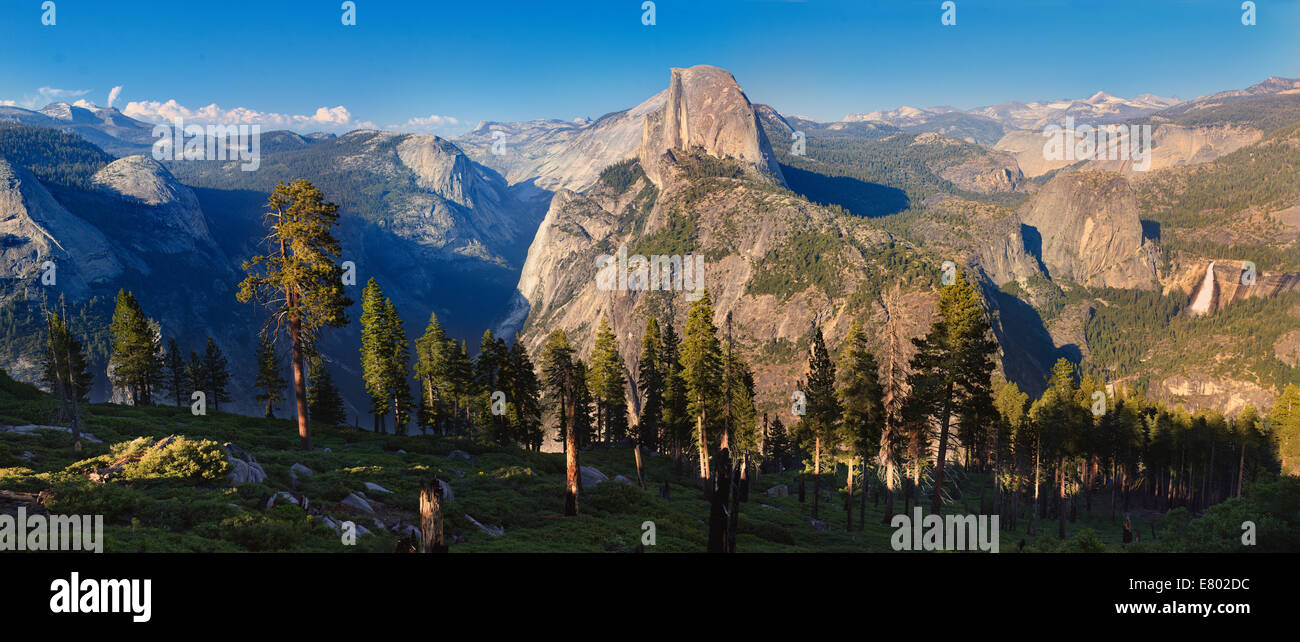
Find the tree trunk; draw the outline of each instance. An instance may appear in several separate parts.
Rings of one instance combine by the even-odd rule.
[[[721,449],[714,459],[712,470],[712,478],[713,486],[710,501],[710,508],[709,531],[707,549],[708,553],[727,553],[727,505],[730,493],[729,454],[727,449]]]
[[[726,549],[727,553],[734,553],[736,549],[736,540],[738,528],[738,518],[740,507],[741,484],[739,478],[743,470],[743,456],[741,466],[729,466],[728,473],[731,477],[730,488],[730,507],[728,515]]]
[[[1057,477],[1058,481],[1057,486],[1058,524],[1058,535],[1060,539],[1065,539],[1065,526],[1066,514],[1064,502],[1065,466],[1064,457],[1058,462],[1057,469]]]
[[[814,519],[818,518],[818,513],[820,494],[821,459],[820,455],[821,449],[821,440],[819,436],[815,438],[814,476],[814,486],[812,516]]]
[[[705,428],[707,411],[703,407],[703,402],[701,399],[701,409],[700,416],[697,420],[698,446],[700,461],[700,483],[702,487],[707,487],[706,482],[709,476],[709,459],[708,454]]]
[[[953,383],[949,382],[946,389],[942,412],[940,431],[935,471],[935,485],[933,490],[931,504],[932,514],[936,515],[940,514],[943,488],[948,438],[951,410],[950,405],[954,387]]]
[[[561,420],[562,427],[566,427],[566,477],[565,516],[576,516],[578,512],[578,497],[580,480],[577,447],[576,427],[572,419],[576,410],[573,403],[574,391],[573,392],[572,373],[567,373],[566,378],[566,388],[565,395],[566,399],[562,399]],[[567,414],[563,408],[565,401],[569,405]]]
[[[863,480],[862,491],[862,495],[860,499],[859,522],[858,530],[865,530],[865,518],[867,502],[867,498],[872,486],[868,480],[866,459],[864,456],[862,464],[862,474]],[[878,498],[878,489],[877,491],[877,500]]]
[[[287,324],[292,346],[292,365],[298,425],[301,449],[307,451],[312,449],[309,429],[305,382],[304,353],[301,336],[301,320],[296,316],[291,316]]]
[[[1245,441],[1243,440],[1240,457],[1237,480],[1236,497],[1241,498],[1242,486],[1244,471],[1244,461],[1246,446]]]
[[[447,547],[444,543],[444,524],[442,506],[442,490],[438,478],[434,477],[431,483],[422,482],[419,500],[421,524],[421,553],[442,553],[447,552]]]
[[[846,514],[846,531],[852,531],[852,525],[853,483],[854,472],[852,459],[848,464],[847,487],[847,494],[844,501]]]
[[[634,445],[634,453],[636,469],[638,479],[638,483],[641,489],[645,490],[645,481],[642,461],[641,448],[639,443]]]
[[[749,457],[748,453],[742,456],[742,461],[740,469],[740,482],[739,480],[740,502],[749,502],[750,482],[748,473],[750,468]]]

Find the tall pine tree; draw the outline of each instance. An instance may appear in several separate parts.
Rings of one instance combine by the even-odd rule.
[[[267,238],[268,254],[253,257],[242,266],[247,275],[240,285],[236,298],[242,302],[259,301],[271,310],[270,324],[285,328],[290,338],[294,386],[300,445],[303,450],[311,450],[306,393],[305,358],[320,329],[327,327],[341,327],[347,324],[345,309],[352,303],[343,293],[342,268],[335,262],[341,254],[341,247],[330,231],[338,219],[338,206],[325,200],[323,194],[307,180],[301,179],[289,184],[279,183],[268,200],[270,233]]]

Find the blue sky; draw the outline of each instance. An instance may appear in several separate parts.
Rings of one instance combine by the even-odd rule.
[[[632,106],[666,86],[669,67],[708,63],[730,69],[754,102],[769,103],[785,113],[836,121],[848,113],[910,105],[972,107],[1014,100],[1085,98],[1100,89],[1124,97],[1146,92],[1188,98],[1252,84],[1270,76],[1300,77],[1300,2],[1257,0],[1257,26],[1242,26],[1240,0],[1048,0],[1037,2],[957,0],[957,26],[941,26],[941,0],[657,0],[655,26],[641,25],[642,0],[422,2],[357,1],[357,26],[341,25],[341,0],[242,1],[153,3],[100,0],[56,0],[56,26],[41,25],[41,0],[0,0],[0,100],[23,106],[63,99],[106,104],[112,87],[122,87],[114,106],[136,105],[138,114],[185,113],[200,119],[203,108],[215,104],[214,117],[260,118],[304,131],[365,126],[457,133],[482,120],[593,117]]]

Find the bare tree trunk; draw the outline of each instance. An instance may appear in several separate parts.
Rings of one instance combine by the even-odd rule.
[[[565,399],[562,399],[561,422],[564,427],[567,421],[566,436],[566,479],[565,516],[576,516],[578,512],[578,499],[580,479],[577,446],[576,423],[572,421],[575,412],[572,373],[566,373]],[[563,408],[565,403],[568,403],[568,413]]]

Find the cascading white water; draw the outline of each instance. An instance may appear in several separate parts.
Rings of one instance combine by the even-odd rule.
[[[1207,269],[1205,276],[1201,284],[1197,290],[1190,306],[1191,312],[1196,315],[1206,314],[1210,311],[1210,307],[1212,303],[1216,286],[1214,278],[1214,270],[1215,262],[1212,261]]]

